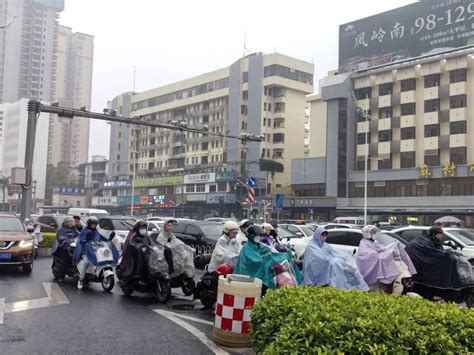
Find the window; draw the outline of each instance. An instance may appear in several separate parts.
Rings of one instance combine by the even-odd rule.
[[[283,133],[276,133],[274,134],[273,135],[273,143],[284,143],[285,138],[285,134]]]
[[[366,120],[365,113],[359,113],[359,112],[358,110],[357,117],[357,121],[360,122],[365,122]],[[368,110],[367,113],[367,114],[370,118],[371,114],[371,110]]]
[[[217,190],[217,185],[213,184],[214,185],[210,185],[209,188],[209,192],[216,192]]]
[[[391,83],[387,83],[379,86],[379,96],[381,96],[390,95],[393,91],[393,84]]]
[[[379,160],[378,161],[378,168],[379,170],[392,169],[392,158],[390,154],[390,157]]]
[[[425,138],[431,137],[435,137],[439,136],[439,124],[432,124],[430,125],[425,125],[425,135],[424,133]]]
[[[387,142],[391,141],[392,131],[390,130],[382,130],[384,131],[379,131],[379,137],[378,141],[381,142]]]
[[[411,91],[416,90],[416,79],[409,79],[401,81],[401,92]]]
[[[406,104],[402,104],[401,107],[401,116],[414,115],[416,114],[416,103],[408,103]]]
[[[242,99],[246,101],[248,100],[248,91],[243,91],[242,94]]]
[[[203,142],[202,145],[202,150],[208,150],[208,142]]]
[[[424,80],[425,88],[438,87],[440,84],[440,76],[439,74],[436,74],[432,75],[426,76]]]
[[[209,123],[209,115],[204,115],[203,118],[202,123],[204,124]]]
[[[424,112],[426,113],[439,111],[440,104],[440,100],[438,99],[433,99],[431,100],[426,100],[424,103],[425,107],[424,108]]]
[[[414,127],[404,127],[406,128],[401,128],[401,140],[414,139],[416,138],[416,128]]]
[[[327,243],[331,244],[335,244],[342,245],[358,247],[362,238],[362,234],[360,233],[353,232],[347,231],[330,231],[328,236],[327,239]]]
[[[247,106],[245,105],[241,105],[241,114],[243,115],[247,115]]]
[[[220,182],[217,184],[218,190],[218,192],[226,192],[227,190],[227,183],[225,182]]]
[[[371,91],[372,91],[371,87],[366,87],[368,88],[362,88],[355,91],[355,95],[357,100],[362,100],[366,99],[371,98]]]
[[[439,149],[435,150],[429,150],[425,151],[424,162],[426,165],[431,166],[439,166],[440,164],[440,160]]]
[[[385,108],[379,109],[379,119],[390,118],[392,117],[393,110],[392,107],[389,107]]]
[[[450,134],[465,134],[467,131],[467,122],[465,121],[457,121],[455,122],[450,122]]]
[[[400,167],[403,168],[411,168],[415,167],[415,152],[401,152],[400,155],[401,163]]]
[[[277,64],[273,64],[264,68],[264,77],[279,76],[284,78],[301,82],[312,85],[313,83],[313,75],[308,73],[307,73]]]
[[[450,83],[452,83],[465,82],[467,77],[467,73],[466,69],[459,69],[450,72]]]
[[[196,192],[205,192],[205,184],[196,184]]]
[[[275,102],[274,108],[274,112],[285,112],[285,105],[286,107],[285,103],[281,102],[277,102],[276,104]]]
[[[450,148],[450,161],[457,165],[460,164],[466,164],[467,156],[467,148],[465,147],[458,147],[454,148]]]
[[[450,108],[452,109],[465,107],[467,106],[467,102],[466,95],[458,95],[450,97]]]
[[[357,136],[357,144],[365,144],[365,133],[358,133]],[[368,134],[367,135],[368,144],[370,144],[370,140],[371,136],[372,135]]]
[[[202,156],[201,159],[201,164],[208,164],[208,156]]]
[[[191,193],[195,192],[195,185],[193,184],[189,184],[187,185],[186,186],[186,192]]]

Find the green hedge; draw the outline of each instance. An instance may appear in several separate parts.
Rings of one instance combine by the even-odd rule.
[[[43,248],[51,248],[55,239],[56,239],[56,233],[42,233],[43,240],[38,244],[38,247]]]
[[[255,353],[273,354],[290,353],[294,354],[335,353],[403,353],[445,353],[464,354],[474,352],[474,309],[464,309],[452,304],[441,304],[421,299],[377,293],[354,291],[343,291],[327,287],[320,288],[306,287],[286,288],[271,292],[258,302],[252,313],[251,330]]]

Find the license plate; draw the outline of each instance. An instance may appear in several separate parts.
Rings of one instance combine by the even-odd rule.
[[[1,253],[0,251],[0,260],[7,260],[11,259],[11,253]]]

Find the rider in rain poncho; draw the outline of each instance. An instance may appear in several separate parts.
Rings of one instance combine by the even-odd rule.
[[[236,238],[239,230],[239,227],[237,223],[233,221],[227,221],[223,227],[223,234],[218,240],[214,248],[210,262],[208,268],[208,272],[212,272],[216,271],[217,267],[222,264],[226,263],[232,268],[234,268],[237,262],[239,256],[240,250],[240,245]]]
[[[239,256],[239,260],[233,272],[235,274],[247,275],[252,278],[257,278],[261,279],[264,285],[271,289],[277,288],[274,278],[273,271],[273,266],[277,264],[281,264],[287,261],[292,262],[292,257],[290,252],[273,252],[270,247],[260,242],[261,235],[265,232],[258,226],[251,225],[246,231],[248,239],[248,242],[243,246]],[[294,274],[295,272],[296,283],[301,283],[301,276],[297,268],[293,268]]]
[[[369,289],[358,269],[354,258],[350,255],[337,251],[325,242],[327,237],[328,233],[323,227],[318,227],[313,236],[313,238],[308,244],[306,248],[304,257],[303,276],[304,278],[303,285],[314,286],[330,286],[338,289],[347,290],[357,289],[365,291]]]
[[[368,225],[362,229],[363,238],[360,242],[357,257],[357,264],[364,279],[371,289],[378,289],[384,285],[391,285],[399,276],[407,271],[412,275],[417,273],[410,258],[401,244],[397,241],[388,245],[384,245],[375,240],[375,236],[381,231],[376,226]]]

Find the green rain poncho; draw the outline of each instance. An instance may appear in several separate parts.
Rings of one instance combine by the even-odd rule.
[[[271,289],[276,289],[277,286],[274,280],[273,265],[280,264],[287,260],[293,265],[293,258],[290,252],[275,252],[268,246],[254,240],[254,236],[250,235],[248,238],[248,242],[242,247],[237,265],[233,271],[233,274],[247,275],[252,278],[257,278],[261,279],[264,285]],[[301,282],[302,278],[298,268],[294,266],[293,269],[298,285]]]

